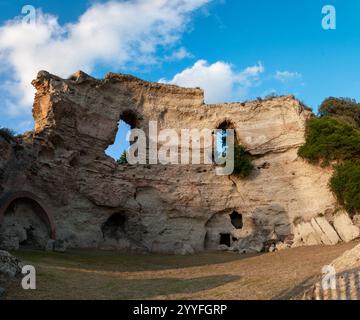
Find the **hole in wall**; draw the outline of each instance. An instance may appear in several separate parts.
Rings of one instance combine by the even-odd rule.
[[[129,125],[131,129],[138,127],[138,118],[136,114],[136,113],[131,110],[126,110],[121,114],[120,119],[124,122]]]
[[[34,227],[30,225],[28,228],[24,228],[26,236],[26,238],[20,242],[19,243],[20,247],[39,247],[39,244],[35,233],[35,229]]]
[[[69,165],[72,167],[73,167],[77,166],[78,162],[79,162],[77,157],[76,156],[74,157],[69,161]]]
[[[118,129],[115,138],[114,143],[108,147],[105,151],[106,154],[111,157],[115,160],[119,160],[123,153],[129,148],[130,144],[127,140],[127,136],[130,130],[138,127],[138,117],[135,112],[130,110],[126,110],[121,114],[119,123],[118,124]]]
[[[130,145],[126,138],[128,133],[131,129],[131,126],[125,122],[121,120],[118,125],[118,130],[115,139],[114,144],[110,145],[105,151],[106,154],[111,157],[115,160],[119,159],[125,150],[126,151],[129,147]]]
[[[103,238],[104,240],[108,239],[112,239],[117,240],[117,241],[126,236],[126,230],[127,220],[126,216],[124,212],[117,212],[110,216],[107,221],[103,224],[101,229],[103,234]]]
[[[233,226],[237,229],[242,229],[243,227],[243,219],[242,214],[238,213],[237,211],[233,211],[230,215],[231,222]]]
[[[224,245],[230,247],[231,243],[231,237],[229,233],[220,233],[220,245]]]
[[[45,248],[47,242],[49,238],[49,227],[47,224],[45,214],[42,210],[42,208],[33,201],[29,199],[15,199],[9,206],[5,212],[4,219],[0,227],[0,248],[10,250],[14,250],[20,247],[41,248]]]
[[[227,150],[228,146],[227,147],[228,140],[228,136],[226,130],[229,129],[235,129],[235,127],[233,123],[229,120],[224,120],[224,121],[220,123],[217,127],[217,129],[215,139],[216,149],[218,153],[219,154],[223,157],[226,157]],[[234,137],[236,143],[236,133]]]

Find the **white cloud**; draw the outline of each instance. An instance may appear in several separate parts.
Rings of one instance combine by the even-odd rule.
[[[98,3],[93,5],[80,16],[77,22],[64,25],[59,24],[57,17],[38,11],[36,25],[24,25],[19,17],[8,22],[0,28],[0,70],[5,76],[8,88],[17,92],[16,110],[20,112],[27,110],[32,103],[34,92],[30,83],[39,70],[46,70],[61,76],[66,77],[78,69],[91,73],[97,64],[110,65],[113,71],[129,64],[142,64],[156,61],[156,52],[159,47],[168,48],[175,47],[185,29],[191,13],[211,0],[149,0],[117,1],[113,0],[105,3]],[[185,49],[181,49],[178,53],[174,53],[174,57],[180,58],[187,55]]]
[[[302,76],[301,74],[297,72],[281,71],[277,71],[274,77],[278,80],[282,82],[286,82],[290,80],[296,79],[300,79]]]
[[[205,101],[208,103],[216,103],[237,100],[243,97],[247,92],[250,87],[258,85],[260,80],[259,75],[264,72],[264,68],[261,63],[247,68],[240,72],[236,72],[231,64],[220,61],[210,64],[205,60],[198,60],[194,65],[182,71],[174,76],[172,80],[160,79],[159,82],[179,85],[185,87],[200,87],[204,89],[205,97]]]
[[[187,58],[191,58],[194,56],[185,49],[187,48],[182,47],[177,50],[176,50],[169,55],[165,56],[165,60],[170,61],[174,61],[181,60]]]

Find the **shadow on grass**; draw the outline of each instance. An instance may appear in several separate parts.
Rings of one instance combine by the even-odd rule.
[[[165,296],[175,294],[188,294],[200,292],[218,287],[240,279],[240,276],[226,275],[217,275],[215,276],[211,276],[189,279],[167,278],[142,280],[138,279],[134,280],[124,280],[119,284],[110,284],[110,286],[114,286],[111,291],[115,294],[115,299],[149,299],[158,296]],[[125,292],[119,292],[120,287],[124,286],[129,289],[134,288]]]
[[[24,249],[12,253],[21,260],[28,263],[37,264],[48,264],[63,267],[77,267],[85,269],[94,269],[107,271],[122,272],[153,271],[176,269],[219,264],[235,261],[239,261],[251,257],[256,254],[249,254],[241,255],[237,253],[229,252],[205,252],[184,256],[174,255],[148,254],[127,254],[110,251],[82,250],[70,250],[64,253],[47,252],[40,250],[34,250]]]
[[[143,279],[132,279],[112,278],[107,276],[99,275],[95,277],[76,272],[72,273],[66,272],[58,272],[39,275],[37,290],[27,291],[20,289],[18,284],[14,282],[9,289],[5,299],[12,300],[20,299],[25,300],[69,300],[96,299],[100,300],[153,299],[158,297],[169,298],[168,295],[181,294],[187,295],[215,288],[240,279],[240,276],[226,275],[218,275],[187,279],[175,278]]]
[[[282,292],[275,296],[270,299],[273,300],[293,300],[291,299],[297,300],[301,300],[302,298],[303,293],[314,284],[314,280],[316,279],[315,275],[314,277],[309,277],[297,285],[295,286],[282,291]]]

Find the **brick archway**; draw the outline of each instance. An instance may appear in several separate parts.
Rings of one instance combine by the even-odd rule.
[[[35,203],[39,207],[41,212],[42,217],[45,221],[49,230],[49,234],[50,238],[55,240],[56,236],[55,224],[49,210],[36,195],[30,192],[26,191],[19,191],[5,194],[0,200],[0,225],[4,219],[5,213],[8,208],[14,201],[19,199],[28,200]]]

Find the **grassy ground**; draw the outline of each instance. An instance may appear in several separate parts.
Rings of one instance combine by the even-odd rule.
[[[347,250],[355,246],[358,242],[347,244],[342,244],[335,246],[326,246],[306,247],[259,255],[240,255],[235,253],[217,252],[202,253],[189,256],[159,255],[127,255],[108,252],[71,250],[63,254],[29,250],[24,250],[13,253],[24,262],[35,266],[37,271],[37,290],[27,291],[20,288],[19,280],[11,282],[7,287],[8,293],[6,299],[288,299],[300,293],[320,271],[322,267]]]

